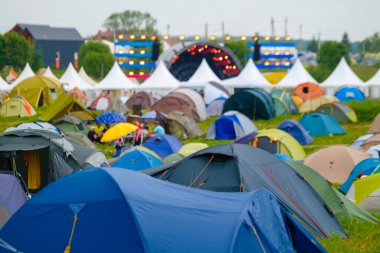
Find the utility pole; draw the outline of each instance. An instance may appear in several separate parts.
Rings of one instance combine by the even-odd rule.
[[[302,40],[302,31],[303,27],[302,24],[300,24],[299,29],[299,40]]]
[[[272,16],[271,18],[271,22],[270,20],[271,26],[271,36],[274,37],[275,35],[275,29],[274,24],[275,22]]]
[[[321,31],[319,30],[317,38],[318,44],[318,51],[320,49],[321,43]]]
[[[223,20],[221,24],[222,37],[226,36],[225,35],[225,25]]]
[[[287,36],[288,36],[288,28],[287,30],[288,23],[288,19],[289,18],[285,17],[285,28],[284,35]]]
[[[205,39],[209,38],[208,37],[208,23],[206,20],[205,27]]]
[[[166,32],[168,36],[170,33],[170,24],[167,24],[167,28],[166,26],[167,30],[167,32]]]

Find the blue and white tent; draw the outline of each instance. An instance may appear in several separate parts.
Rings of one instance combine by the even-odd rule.
[[[95,168],[70,175],[46,187],[38,195],[28,202],[14,215],[0,232],[0,238],[20,252],[38,253],[43,252],[164,252],[217,252],[221,253],[260,252],[326,252],[321,246],[278,202],[274,196],[264,189],[246,193],[219,193],[188,188],[155,179],[143,174],[115,168],[101,169]]]
[[[206,139],[215,139],[219,140],[224,139],[237,139],[257,131],[257,128],[251,120],[243,114],[236,111],[228,111],[221,115],[219,119],[217,119],[214,123],[210,125],[207,132]]]
[[[279,129],[288,133],[297,140],[300,144],[305,145],[307,145],[313,142],[313,141],[312,137],[308,134],[304,127],[296,121],[294,120],[284,120],[279,124],[278,129]]]

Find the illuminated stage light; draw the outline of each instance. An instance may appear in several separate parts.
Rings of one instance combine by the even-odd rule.
[[[266,66],[269,66],[271,64],[269,63],[271,62],[268,61],[264,62],[265,67]]]
[[[168,35],[164,35],[163,38],[164,40],[168,40],[169,38],[169,36]]]
[[[184,40],[185,38],[185,36],[181,35],[180,37],[179,35],[179,40]]]
[[[134,75],[134,73],[135,72],[131,71],[130,70],[129,75]]]
[[[222,61],[223,59],[223,57],[219,57],[219,61]]]
[[[227,54],[224,58],[227,60],[229,58]]]
[[[264,51],[264,55],[269,55],[271,53],[268,51]]]
[[[195,37],[194,35],[194,39],[198,41],[199,39],[200,41],[200,36],[196,35]]]
[[[124,51],[121,49],[119,50],[118,51],[119,54],[123,54]]]
[[[247,37],[245,36],[241,36],[241,38],[240,38],[242,41],[246,41],[247,39]]]
[[[285,39],[286,41],[290,41],[291,39],[291,37],[290,36],[286,36]]]
[[[145,40],[146,39],[146,35],[142,35],[140,36],[141,40]]]
[[[134,61],[129,61],[129,64],[132,65],[134,64]]]
[[[280,55],[280,51],[275,51],[275,55]]]
[[[131,35],[128,37],[132,40],[136,39],[135,38],[135,35]]]
[[[285,62],[285,66],[289,66],[290,64],[290,62]]]
[[[144,75],[146,73],[142,72],[139,72],[139,75]]]
[[[235,64],[232,68],[232,69],[236,69],[236,68]]]
[[[279,66],[280,64],[280,62],[275,62],[275,66]]]
[[[279,41],[280,40],[280,36],[275,36],[274,40]]]
[[[153,41],[157,39],[157,37],[153,35],[154,36],[152,36],[149,38]]]
[[[122,61],[117,62],[119,63],[119,65],[123,64],[125,62]]]
[[[270,36],[265,36],[264,40],[267,41],[269,41],[270,40]]]
[[[225,38],[226,41],[230,41],[231,40],[231,36],[227,35]]]
[[[211,37],[210,35],[210,40],[215,41],[216,40],[216,36],[212,35]]]
[[[124,35],[123,34],[119,34],[121,35],[118,35],[118,39],[120,40],[124,39]]]
[[[141,50],[140,53],[141,54],[145,54],[146,53],[145,50]]]
[[[145,65],[145,61],[140,61],[140,63],[139,61],[140,65]]]
[[[290,51],[285,51],[285,55],[290,55]]]
[[[259,39],[259,37],[258,36],[254,36],[253,39],[253,41],[258,41]]]
[[[129,54],[134,54],[134,50],[129,50]]]

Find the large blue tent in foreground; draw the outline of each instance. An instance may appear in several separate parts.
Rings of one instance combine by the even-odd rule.
[[[169,252],[326,252],[294,218],[285,211],[273,195],[263,189],[247,193],[219,193],[193,189],[161,181],[139,173],[115,168],[99,169],[95,168],[72,174],[47,186],[34,198],[25,204],[10,220],[0,232],[0,238],[19,251],[32,253],[49,252]]]

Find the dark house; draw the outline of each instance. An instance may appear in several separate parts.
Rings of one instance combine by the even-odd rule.
[[[75,53],[78,53],[80,45],[85,41],[75,28],[63,28],[51,27],[47,25],[17,24],[11,31],[16,32],[24,37],[33,44],[36,49],[40,49],[42,53],[43,57],[44,64],[47,66],[55,66],[55,61],[58,53],[60,57],[60,65],[62,69],[68,66],[69,62],[74,62],[74,57]]]

